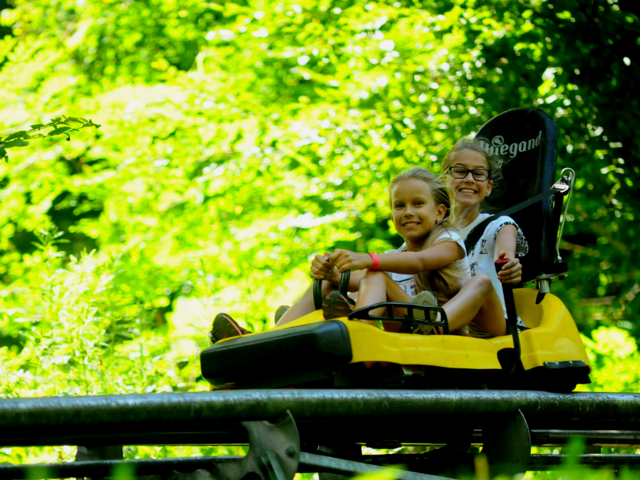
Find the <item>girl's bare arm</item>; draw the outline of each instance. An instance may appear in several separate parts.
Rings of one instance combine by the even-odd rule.
[[[378,255],[379,261],[378,270],[405,274],[415,274],[430,270],[438,270],[464,257],[464,251],[458,244],[452,241],[445,241],[418,252],[395,252]],[[347,270],[359,270],[373,267],[373,258],[368,254],[362,254],[344,250],[336,250],[331,257],[338,271],[343,272]]]
[[[522,266],[519,259],[515,256],[517,232],[517,228],[513,225],[506,225],[500,229],[496,238],[494,260],[506,258],[511,260],[506,263],[498,274],[498,277],[501,282],[518,284],[521,280],[521,274]]]

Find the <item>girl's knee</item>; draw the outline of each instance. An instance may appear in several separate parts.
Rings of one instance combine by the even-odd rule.
[[[385,273],[381,271],[375,271],[367,270],[362,276],[360,280],[360,284],[374,282],[385,282]]]
[[[470,279],[469,281],[472,286],[481,292],[487,294],[493,289],[493,285],[489,276],[485,274],[478,274]]]

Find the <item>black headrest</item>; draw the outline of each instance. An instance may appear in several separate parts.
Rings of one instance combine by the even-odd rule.
[[[555,181],[558,133],[555,124],[551,118],[540,109],[522,108],[507,111],[495,117],[481,127],[476,137],[485,139],[492,150],[508,161],[503,168],[504,178],[496,190],[497,195],[489,197],[485,202],[488,213],[496,213],[549,189]],[[555,259],[555,245],[559,219],[553,218],[553,198],[549,198],[517,213],[512,216],[522,229],[529,243],[529,253],[521,260],[523,264],[523,281],[528,281],[543,273],[550,273]]]

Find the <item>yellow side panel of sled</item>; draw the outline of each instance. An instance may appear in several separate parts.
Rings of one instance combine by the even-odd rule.
[[[389,333],[361,322],[351,322],[347,324],[350,333],[353,353],[353,362],[376,361],[389,362],[406,365],[425,365],[439,367],[461,369],[500,369],[495,346],[488,341],[472,338],[453,335],[422,335]]]
[[[543,366],[545,362],[554,362],[583,360],[588,367],[590,363],[574,320],[566,307],[559,298],[552,294],[546,294],[543,301],[537,306],[535,302],[538,291],[531,289],[516,289],[515,294],[516,308],[519,315],[530,329],[520,333],[520,339],[522,352],[521,359],[525,370]],[[490,340],[498,350],[512,346],[511,338],[498,337]]]
[[[353,355],[352,363],[363,362],[387,362],[405,365],[423,365],[450,368],[473,369],[500,369],[495,346],[489,341],[452,335],[431,336],[386,332],[375,326],[360,321],[344,319],[338,319],[345,324],[349,332]],[[279,328],[284,328],[309,324],[323,320],[321,312],[317,311]]]
[[[353,354],[352,363],[361,362],[387,362],[405,365],[422,365],[458,369],[486,370],[501,369],[497,354],[500,350],[514,348],[511,336],[496,337],[488,340],[452,335],[429,336],[386,332],[372,325],[359,321],[351,321],[345,318],[337,320],[344,322],[349,332]],[[588,359],[576,326],[570,314],[562,302],[552,294],[547,294],[539,305],[534,304],[538,290],[517,288],[514,292],[518,314],[530,329],[520,333],[523,366],[525,370],[543,366],[545,362],[553,362],[574,360],[582,360],[589,366]],[[288,328],[323,321],[322,312],[316,311],[280,328]]]

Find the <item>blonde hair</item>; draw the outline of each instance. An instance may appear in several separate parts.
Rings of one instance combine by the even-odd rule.
[[[443,178],[437,176],[428,170],[417,167],[404,172],[392,179],[389,188],[390,200],[393,188],[404,180],[417,179],[425,182],[429,187],[436,206],[443,205],[447,208],[444,217],[426,237],[421,248],[423,250],[433,246],[438,238],[446,232],[453,232],[458,233],[462,225],[455,213],[454,203],[455,199],[450,188]],[[462,284],[468,277],[468,272],[464,270],[454,262],[441,269],[422,272],[415,275],[418,291],[430,290],[434,292],[440,304],[446,302],[460,290]]]
[[[502,168],[505,162],[504,158],[493,153],[493,148],[490,147],[490,142],[486,139],[480,137],[472,139],[464,138],[458,141],[447,153],[442,162],[442,174],[444,174],[454,165],[455,159],[458,153],[463,150],[472,150],[482,155],[486,160],[489,172],[489,179],[495,184],[502,180]]]

